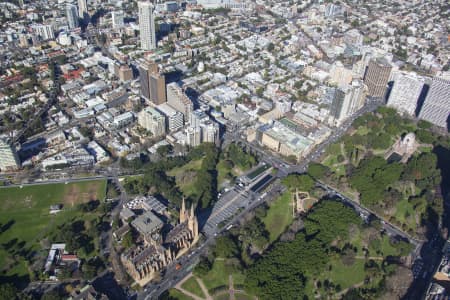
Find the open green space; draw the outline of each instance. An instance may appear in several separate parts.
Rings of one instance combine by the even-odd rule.
[[[266,227],[270,234],[270,242],[275,241],[286,229],[293,221],[293,211],[291,195],[290,191],[286,191],[286,192],[271,203],[266,216],[262,219]]]
[[[185,300],[192,300],[194,299],[186,295],[180,291],[174,288],[173,288],[169,290],[169,296],[173,298],[170,299]]]
[[[186,290],[200,297],[204,298],[205,296],[200,286],[195,278],[196,277],[191,277],[183,283],[181,287]]]
[[[416,222],[415,218],[416,212],[413,205],[406,199],[403,199],[396,204],[396,208],[395,217],[401,224],[406,224],[404,225],[408,227],[406,228],[416,229]]]
[[[185,195],[189,197],[190,196],[196,195],[197,191],[195,183],[196,183],[196,176],[197,172],[201,169],[203,159],[199,159],[197,160],[193,160],[182,166],[173,169],[167,172],[167,175],[175,177],[176,183],[179,188],[183,193]]]
[[[174,168],[166,173],[170,176],[176,176],[181,174],[187,171],[197,171],[201,168],[202,160],[203,159],[199,159],[197,160],[193,160],[182,166]]]
[[[243,285],[245,277],[243,274],[232,267],[226,265],[226,260],[219,259],[221,260],[215,260],[213,264],[212,268],[206,275],[201,277],[207,288],[209,292],[210,291],[218,287],[225,286],[229,286],[229,275],[233,276],[234,285]]]
[[[320,279],[324,280],[326,279],[331,280],[334,284],[339,285],[346,288],[350,287],[355,284],[362,282],[364,280],[366,273],[364,268],[365,260],[363,259],[355,259],[355,262],[351,265],[344,265],[340,257],[332,260],[330,264],[332,267],[330,271],[326,271],[320,274]]]
[[[77,209],[77,204],[87,202],[91,200],[104,200],[106,191],[106,180],[98,180],[96,181],[90,181],[65,184],[58,184],[38,185],[18,187],[9,187],[0,189],[0,222],[1,226],[0,241],[0,265],[6,276],[13,276],[20,278],[28,276],[28,263],[19,255],[13,255],[12,252],[17,246],[17,252],[21,249],[27,249],[30,251],[41,251],[42,247],[39,243],[60,225],[66,221],[75,217],[84,215],[81,211]],[[50,214],[50,205],[61,204],[63,205],[62,211],[56,214]]]

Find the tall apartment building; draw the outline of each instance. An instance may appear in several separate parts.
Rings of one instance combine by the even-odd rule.
[[[204,142],[217,143],[219,140],[220,129],[218,124],[210,120],[209,120],[200,124],[201,132],[201,141]]]
[[[158,104],[157,108],[166,118],[166,129],[168,132],[172,132],[180,130],[183,126],[184,125],[183,120],[183,114],[180,112],[174,109],[166,103],[164,103],[159,105]]]
[[[20,165],[20,161],[16,152],[14,146],[9,145],[5,140],[0,139],[0,172],[19,169]]]
[[[191,100],[185,95],[181,88],[175,83],[171,83],[167,85],[167,103],[172,107],[183,114],[184,116],[184,120],[187,122],[191,113],[193,110],[193,104]]]
[[[76,28],[79,26],[78,19],[78,11],[76,5],[71,4],[67,4],[66,9],[66,17],[68,22],[69,28],[70,29]]]
[[[209,120],[209,118],[207,114],[203,111],[198,109],[193,111],[192,111],[189,116],[189,122],[190,126],[195,127],[199,127],[201,123],[205,122],[205,121]]]
[[[333,126],[338,126],[349,117],[360,109],[364,106],[367,93],[367,88],[362,81],[358,80],[354,80],[351,85],[347,85],[341,88],[332,88],[330,91],[330,95],[332,102],[330,108],[330,113],[329,124]]]
[[[371,59],[369,62],[366,73],[364,78],[364,82],[368,88],[368,95],[375,98],[384,98],[386,90],[392,68],[391,64],[387,60],[380,58],[375,59]]]
[[[165,116],[161,113],[155,109],[151,107],[145,107],[142,111],[138,113],[138,124],[144,128],[152,133],[155,137],[164,135],[166,132],[166,123]]]
[[[402,72],[397,75],[394,81],[393,87],[390,94],[387,104],[387,106],[394,108],[399,112],[414,117],[416,112],[418,101],[423,89],[425,80],[422,77],[418,76],[414,73],[404,73]]]
[[[166,102],[166,93],[165,76],[158,72],[158,67],[155,63],[151,63],[146,61],[139,65],[140,80],[141,86],[141,96],[145,99],[152,102],[156,105]]]
[[[111,13],[112,17],[112,27],[116,29],[116,28],[120,28],[124,26],[124,12],[121,10],[117,11],[114,11]]]
[[[87,1],[85,0],[78,0],[78,13],[80,18],[84,19],[88,19],[89,17],[87,5]]]
[[[141,49],[146,50],[152,50],[156,48],[156,34],[155,29],[154,10],[154,6],[149,2],[138,2],[139,18],[140,37],[141,45]]]
[[[192,147],[196,147],[196,146],[200,145],[201,141],[201,131],[200,127],[195,127],[189,126],[186,131],[187,139],[187,144]]]
[[[430,122],[438,126],[446,128],[450,128],[449,121],[450,123],[450,80],[442,79],[444,78],[434,77],[429,90],[419,114],[419,118]]]

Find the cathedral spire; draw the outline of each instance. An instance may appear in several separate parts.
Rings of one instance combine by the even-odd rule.
[[[185,199],[183,195],[181,208],[179,214],[179,218],[180,224],[185,222],[186,220],[186,216]]]

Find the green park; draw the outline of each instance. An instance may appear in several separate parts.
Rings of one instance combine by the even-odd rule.
[[[77,219],[81,219],[87,222],[94,220],[98,217],[99,211],[90,209],[88,204],[104,200],[106,191],[106,180],[96,180],[64,184],[64,183],[55,184],[27,185],[12,187],[0,187],[0,203],[1,207],[0,214],[0,255],[1,275],[5,281],[24,282],[38,278],[43,270],[38,268],[42,263],[52,242],[65,242],[61,240],[56,240],[62,227]],[[50,213],[51,205],[60,205],[61,209],[58,213]],[[95,250],[92,251],[78,254],[87,258],[94,254]]]

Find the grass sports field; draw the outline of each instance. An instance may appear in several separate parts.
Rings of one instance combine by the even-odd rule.
[[[77,204],[94,200],[103,200],[106,192],[106,180],[98,180],[65,184],[55,184],[0,188],[0,277],[11,280],[26,280],[29,274],[26,260],[19,253],[33,253],[44,256],[46,255],[41,243],[56,226],[61,224],[75,216],[82,214],[77,208]],[[61,212],[53,215],[49,213],[49,207],[54,204],[62,204],[63,208]]]

